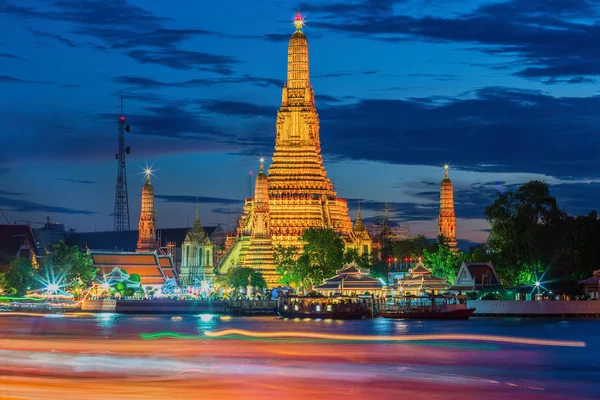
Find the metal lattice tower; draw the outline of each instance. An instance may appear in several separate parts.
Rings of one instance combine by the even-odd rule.
[[[115,157],[118,161],[118,170],[114,211],[114,231],[123,231],[130,230],[130,225],[128,201],[128,195],[126,173],[126,167],[125,154],[126,152],[124,140],[125,126],[125,121],[122,90],[121,93],[121,113],[118,124],[119,142],[119,146],[118,153],[115,154]]]

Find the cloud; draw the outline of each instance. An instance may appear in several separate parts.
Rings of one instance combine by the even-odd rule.
[[[232,57],[201,52],[189,51],[180,48],[181,43],[193,37],[222,34],[197,28],[189,29],[171,29],[164,26],[170,19],[157,16],[146,10],[123,0],[89,0],[84,2],[72,1],[58,1],[50,3],[49,7],[42,9],[17,5],[6,0],[0,8],[0,13],[23,20],[40,19],[70,23],[71,33],[92,38],[102,43],[86,43],[87,46],[97,49],[109,48],[123,51],[128,56],[142,63],[151,63],[177,69],[199,69],[226,75],[232,74],[231,67],[238,62]],[[76,42],[57,34],[31,30],[34,35],[53,39],[75,48]]]
[[[14,59],[22,61],[27,61],[27,60],[23,58],[12,54],[4,53],[0,53],[0,57]]]
[[[176,69],[186,70],[195,69],[213,72],[224,75],[231,75],[233,72],[231,68],[233,64],[238,64],[238,60],[229,56],[224,56],[207,53],[171,49],[157,50],[143,50],[139,49],[128,52],[125,54],[143,64],[157,64]]]
[[[211,197],[184,195],[155,195],[156,199],[164,202],[173,203],[194,203],[198,202],[200,204],[223,204],[221,205],[243,204],[243,200],[231,199],[227,198]]]
[[[370,70],[371,71],[351,72],[346,71],[344,72],[336,72],[324,74],[317,75],[313,75],[312,78],[316,79],[323,78],[330,78],[345,77],[349,76],[370,75],[374,75],[378,74],[378,71]]]
[[[555,97],[542,92],[499,87],[489,87],[468,92],[464,97],[447,98],[443,101],[425,101],[421,99],[363,99],[351,104],[330,104],[320,107],[322,149],[327,155],[347,159],[361,159],[403,164],[438,165],[441,161],[451,159],[462,169],[482,171],[536,172],[561,177],[592,177],[599,170],[597,128],[600,124],[600,96],[586,97]]]
[[[24,195],[24,193],[18,192],[14,192],[2,190],[0,188],[0,195],[11,196],[20,196]]]
[[[54,178],[57,180],[74,183],[87,184],[95,184],[96,182],[88,180],[82,180],[67,178]]]
[[[74,48],[78,47],[75,42],[58,34],[40,31],[39,31],[29,28],[30,33],[36,37],[41,38],[48,38],[59,42],[69,47]]]
[[[219,100],[202,100],[197,102],[204,111],[230,116],[253,117],[269,117],[274,119],[277,114],[277,107],[255,105],[251,103],[239,101]]]
[[[0,195],[0,206],[11,211],[20,212],[45,212],[63,214],[71,214],[92,215],[97,213],[93,211],[81,210],[65,207],[45,205],[21,199],[15,200]]]
[[[52,82],[44,82],[25,80],[21,79],[10,76],[4,75],[0,75],[0,83],[8,83],[23,84],[27,83],[28,84],[52,84]]]
[[[394,1],[363,0],[346,4],[331,4],[313,3],[303,4],[303,9],[324,16],[311,23],[313,27],[333,31],[356,34],[376,40],[403,41],[409,39],[439,42],[476,44],[475,49],[489,54],[504,55],[517,60],[515,75],[532,79],[600,75],[600,43],[589,38],[600,37],[600,26],[594,21],[600,14],[597,2],[582,0],[557,0],[553,1],[533,0],[509,0],[493,3],[485,3],[474,10],[446,17],[422,16],[418,17],[394,13]]]
[[[274,87],[281,88],[284,83],[282,80],[270,78],[256,77],[245,75],[240,77],[201,78],[178,82],[166,82],[144,77],[124,76],[114,77],[113,82],[121,84],[130,85],[135,89],[143,90],[152,89],[174,87],[185,87],[189,88],[198,87],[206,87],[229,84],[250,84],[261,87]]]

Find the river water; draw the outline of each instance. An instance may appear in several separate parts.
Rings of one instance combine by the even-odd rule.
[[[137,316],[100,313],[86,314],[36,316],[0,314],[0,367],[4,377],[0,384],[14,398],[76,398],[84,393],[84,398],[166,398],[176,391],[178,398],[210,398],[261,398],[274,394],[279,398],[439,398],[590,399],[599,398],[600,320],[588,319],[565,320],[473,318],[467,321],[418,321],[379,319],[352,321],[312,320],[283,320],[276,317],[227,317],[205,314],[193,316]],[[255,337],[265,333],[284,333],[286,337]],[[408,336],[414,339],[407,342],[394,341]],[[105,394],[99,387],[112,388]],[[517,343],[506,342],[518,337]],[[304,334],[317,335],[308,339]]]

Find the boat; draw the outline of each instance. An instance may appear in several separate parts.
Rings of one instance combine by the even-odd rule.
[[[369,296],[337,296],[331,297],[317,296],[283,295],[278,298],[277,307],[277,313],[283,318],[300,318],[323,319],[344,319],[342,320],[355,319],[372,318],[375,312],[373,299]]]
[[[379,306],[378,315],[384,318],[405,319],[435,319],[458,320],[468,320],[473,314],[476,308],[468,308],[465,296],[435,295],[430,295],[426,296],[403,296],[395,298],[383,300]]]

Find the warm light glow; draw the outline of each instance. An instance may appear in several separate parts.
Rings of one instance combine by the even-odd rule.
[[[265,160],[265,158],[263,157],[261,157],[260,156],[259,161],[261,165],[264,164]]]
[[[305,23],[305,16],[303,15],[298,11],[294,17],[293,22],[294,20],[294,26],[295,26],[297,30],[301,30]]]
[[[219,331],[206,331],[205,335],[209,337],[214,337],[241,336],[266,339],[281,338],[301,338],[335,340],[370,341],[378,342],[382,341],[411,342],[409,341],[459,340],[492,342],[531,345],[565,347],[586,347],[585,342],[580,341],[550,340],[492,335],[462,334],[434,334],[412,335],[393,336],[387,335],[365,335],[335,334],[308,332],[256,332],[238,329],[228,329]]]
[[[445,170],[448,170],[449,169],[449,165],[447,164],[445,164],[444,167]]]

